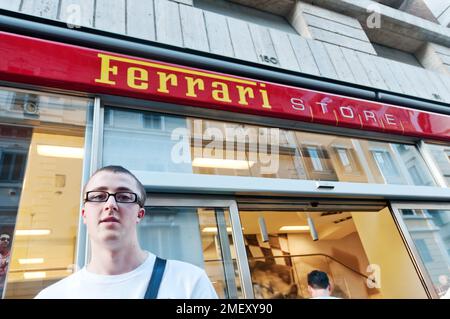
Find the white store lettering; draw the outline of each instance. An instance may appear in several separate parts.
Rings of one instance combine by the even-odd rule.
[[[385,114],[385,118],[388,124],[391,125],[397,125],[396,120],[395,122],[395,117],[393,115],[389,114]]]
[[[364,113],[365,120],[368,121],[370,117],[372,119],[373,119],[374,122],[377,123],[377,121],[375,117],[375,114],[371,111],[366,111],[366,110],[362,113]]]
[[[315,103],[321,105],[322,109],[322,111],[324,114],[328,112],[327,107],[327,103],[323,102],[317,102]]]
[[[354,118],[354,114],[352,109],[351,108],[347,106],[342,106],[344,107],[340,107],[340,112],[342,116],[346,118],[350,118],[352,119]]]
[[[296,110],[304,111],[305,109],[304,103],[302,99],[298,98],[291,98],[292,108]]]

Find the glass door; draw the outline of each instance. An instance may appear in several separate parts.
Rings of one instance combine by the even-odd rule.
[[[450,288],[450,203],[440,204],[414,203],[392,203],[392,209],[394,213],[399,227],[421,277],[429,297],[436,298],[440,298],[448,292]]]
[[[240,223],[237,210],[237,206],[235,200],[203,198],[190,196],[162,195],[148,194],[145,206],[146,212],[146,218],[138,225],[138,234],[142,247],[164,258],[184,261],[195,265],[205,270],[215,289],[219,298],[253,298],[249,271]]]
[[[338,298],[351,299],[385,298],[373,273],[368,270],[371,256],[377,261],[375,249],[366,243],[373,240],[372,236],[366,232],[375,219],[384,217],[387,203],[383,201],[374,201],[342,199],[324,199],[259,197],[255,198],[240,196],[237,200],[252,280],[253,290],[256,299],[302,299],[311,297],[308,287],[308,274],[315,270],[326,273],[330,281],[331,295]],[[379,238],[383,237],[382,233],[377,232]]]

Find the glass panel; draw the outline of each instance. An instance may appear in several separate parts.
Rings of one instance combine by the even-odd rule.
[[[363,215],[377,214],[377,212],[321,211],[300,211],[302,207],[298,207],[299,211],[276,211],[275,209],[257,210],[258,203],[250,210],[240,208],[239,213],[241,221],[255,298],[260,299],[302,299],[311,297],[308,287],[307,278],[308,273],[314,270],[319,270],[327,273],[332,287],[332,296],[342,298],[380,298],[381,294],[379,290],[367,286],[366,268],[370,264],[358,233],[358,229],[352,219],[355,214]]]
[[[379,142],[295,131],[244,124],[180,117],[147,112],[107,109],[106,114],[104,144],[104,164],[121,164],[135,171],[175,172],[180,173],[278,178],[390,184],[425,185],[435,185],[434,180],[415,146]],[[137,149],[140,153],[139,157],[134,156]]]
[[[187,130],[186,121],[184,118],[172,116],[159,115],[164,125],[160,129],[148,128],[142,118],[142,112],[110,109],[105,109],[105,117],[109,121],[104,123],[103,156],[103,166],[110,165],[122,165],[128,169],[139,171],[178,172],[192,173],[192,167],[189,159],[188,164],[181,161],[171,161],[172,151],[176,152],[176,140],[172,140],[171,135],[178,132],[183,133],[183,130]],[[155,113],[143,113],[146,115]],[[189,152],[187,155],[190,158]],[[136,155],[138,151],[139,156]],[[180,156],[187,156],[183,154]]]
[[[434,186],[435,183],[425,163],[415,147],[411,145],[406,145],[390,143],[390,144],[378,142],[360,140],[361,150],[367,160],[367,165],[374,179],[377,183],[398,184],[423,185]]]
[[[319,149],[315,147],[309,146],[310,147],[306,147],[307,153],[306,151],[307,155],[305,154],[306,157],[310,157],[310,159],[313,165],[313,169],[316,171],[324,171],[321,160],[322,156],[319,157]],[[321,156],[323,152],[323,151],[320,150]]]
[[[437,294],[443,296],[450,287],[450,210],[422,209],[400,209],[401,216],[413,241],[420,258],[425,267],[428,274],[431,279]]]
[[[13,241],[0,252],[2,261],[8,260],[8,267],[2,267],[0,274],[0,290],[5,298],[32,298],[43,288],[72,273],[75,262],[75,254],[79,215],[81,181],[85,146],[89,147],[85,138],[87,127],[88,108],[92,105],[90,100],[78,98],[14,90],[0,89],[0,233],[9,235]]]
[[[336,150],[339,156],[340,161],[346,172],[352,171],[351,170],[351,163],[349,159],[349,157],[348,150],[344,148],[336,148]]]
[[[219,298],[242,298],[239,273],[236,262],[236,257],[229,218],[229,213],[227,209],[211,209],[187,207],[146,207],[146,216],[138,226],[138,235],[142,247],[164,258],[179,260],[193,264],[205,270],[217,292]]]
[[[440,171],[444,178],[448,187],[450,187],[450,146],[441,145],[427,144],[434,159],[436,163],[440,170]]]

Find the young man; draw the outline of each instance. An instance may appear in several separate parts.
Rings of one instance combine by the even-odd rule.
[[[179,261],[171,260],[167,261],[165,268],[159,268],[154,271],[156,256],[150,252],[142,250],[138,242],[136,226],[141,221],[145,214],[144,206],[146,194],[143,186],[133,174],[121,166],[108,166],[98,170],[89,180],[84,189],[84,205],[82,209],[82,216],[89,235],[91,247],[91,259],[88,265],[77,272],[46,288],[39,293],[35,298],[99,298],[103,299],[112,298],[130,298],[134,299],[153,298],[148,295],[150,291],[159,298],[177,298],[181,299],[192,298],[217,298],[215,291],[205,272],[201,269],[193,265]],[[158,289],[158,273],[163,275]],[[152,285],[148,284],[152,277]],[[153,288],[148,290],[149,285]]]
[[[311,295],[311,299],[337,299],[339,298],[331,296],[331,289],[329,280],[328,275],[324,272],[318,270],[314,270],[308,274],[307,278],[308,284],[308,290]]]

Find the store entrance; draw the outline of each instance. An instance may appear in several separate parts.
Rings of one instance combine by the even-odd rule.
[[[166,195],[149,193],[146,203],[147,217],[139,224],[138,233],[142,246],[162,257],[185,261],[205,269],[220,298],[310,298],[307,286],[307,274],[315,269],[328,273],[335,298],[427,298],[423,285],[387,202],[382,200],[364,200],[315,198],[226,196]]]
[[[255,298],[310,298],[307,286],[307,274],[314,270],[326,272],[332,284],[332,295],[341,298],[383,298],[377,286],[375,268],[369,261],[363,242],[364,238],[360,237],[365,219],[386,209],[387,203],[383,201],[369,201],[314,199],[297,199],[249,198],[242,197],[237,200],[248,262],[252,280],[252,285]]]

